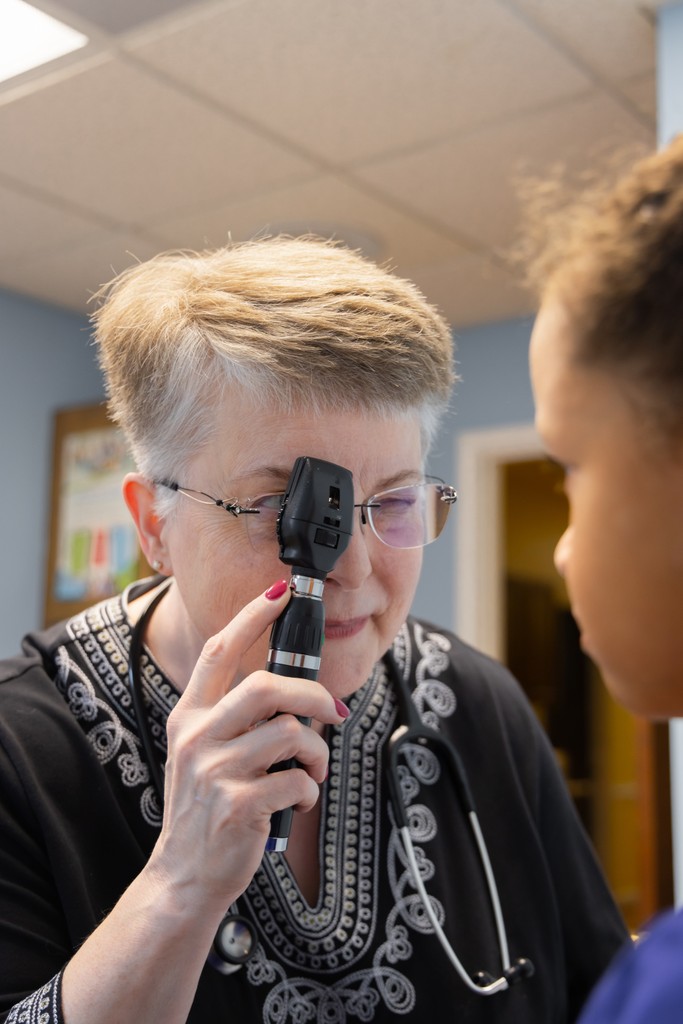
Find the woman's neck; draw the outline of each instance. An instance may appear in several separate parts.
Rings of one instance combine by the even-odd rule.
[[[150,616],[144,627],[143,642],[167,677],[181,693],[185,690],[201,650],[201,644],[182,610],[182,604],[177,587],[171,582],[167,592]],[[159,588],[151,590],[129,602],[127,608],[128,618],[132,627],[139,621]]]

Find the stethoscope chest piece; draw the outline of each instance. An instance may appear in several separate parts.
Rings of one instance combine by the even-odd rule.
[[[218,929],[214,940],[213,947],[208,959],[211,966],[223,974],[231,974],[238,970],[254,955],[257,945],[257,941],[253,925],[247,918],[235,913],[230,913],[225,916]]]

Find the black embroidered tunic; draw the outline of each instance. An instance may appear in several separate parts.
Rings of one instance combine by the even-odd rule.
[[[488,999],[469,992],[450,964],[425,913],[390,810],[382,759],[397,716],[391,672],[383,661],[349,703],[351,714],[342,727],[329,729],[330,773],[323,790],[319,839],[320,891],[314,907],[307,904],[282,854],[267,854],[238,908],[256,927],[259,948],[247,965],[229,977],[205,966],[189,1019],[192,1024],[259,1022],[271,1024],[450,1021],[520,1024],[562,1024],[573,1019],[595,981],[627,936],[556,769],[554,756],[523,695],[507,671],[442,630],[409,619],[393,644],[394,669],[404,674],[422,720],[450,737],[466,766],[499,889],[512,960],[522,955],[535,962],[535,976]],[[26,637],[23,656],[0,664],[0,1020],[14,1024],[61,1023],[60,988],[63,967],[143,867],[160,832],[161,812],[140,745],[127,679],[130,630],[123,599],[115,597],[48,631]],[[399,776],[420,871],[440,923],[468,971],[500,972],[500,957],[488,892],[467,820],[436,757],[422,746],[408,747]],[[166,752],[165,720],[180,695],[146,652],[141,667],[150,727],[162,761]]]

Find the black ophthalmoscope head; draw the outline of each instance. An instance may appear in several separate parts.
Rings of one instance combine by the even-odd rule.
[[[277,522],[277,535],[280,546],[279,560],[292,567],[293,574],[305,575],[324,580],[348,545],[352,534],[354,505],[352,472],[338,465],[310,457],[298,457],[294,464]]]

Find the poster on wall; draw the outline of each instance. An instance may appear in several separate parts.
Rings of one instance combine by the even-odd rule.
[[[76,613],[91,604],[120,592],[131,581],[150,572],[139,549],[135,528],[122,496],[121,485],[124,475],[135,469],[121,430],[109,420],[103,404],[56,412],[54,427],[53,470],[50,533],[45,609],[45,621],[47,625]]]

